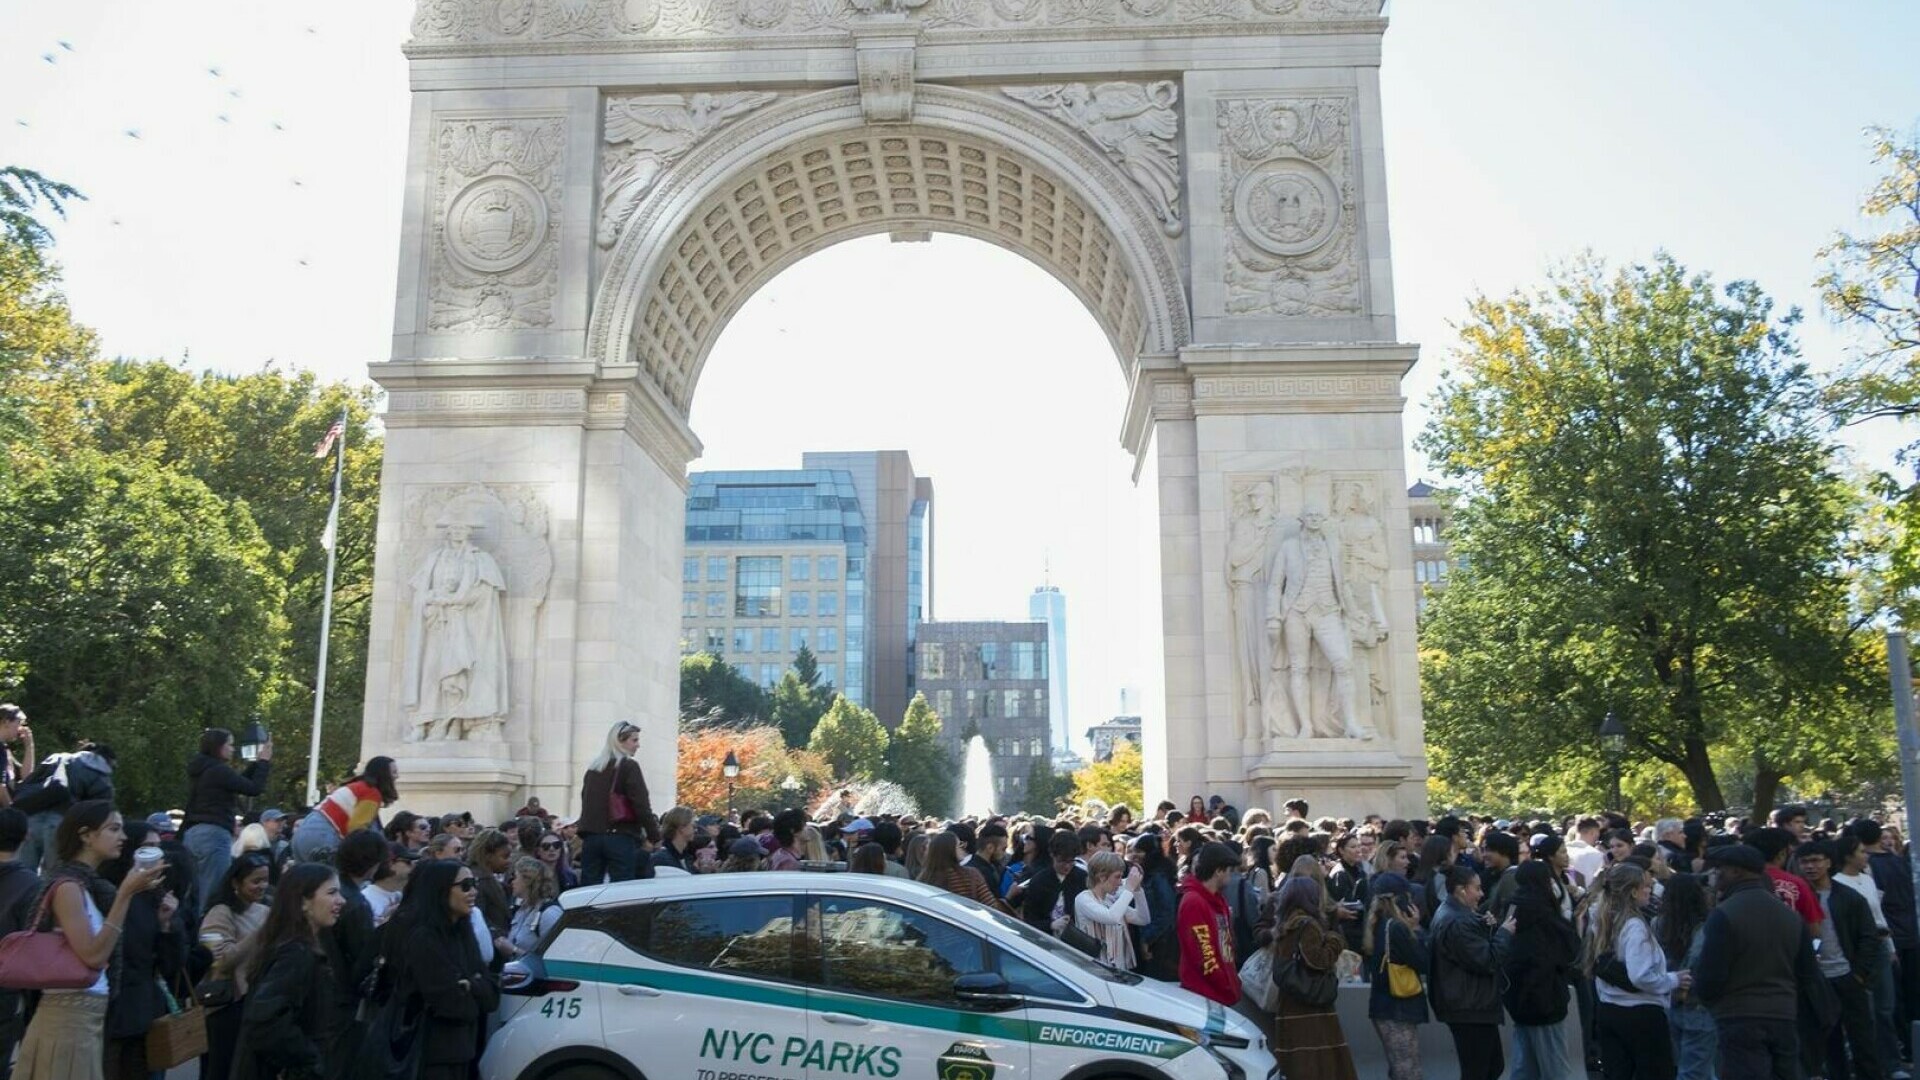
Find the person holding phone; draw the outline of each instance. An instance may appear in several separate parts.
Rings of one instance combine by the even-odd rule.
[[[1432,918],[1429,936],[1432,970],[1428,991],[1434,1015],[1450,1029],[1459,1063],[1461,1080],[1497,1080],[1506,1069],[1500,1030],[1504,1015],[1499,993],[1500,976],[1510,950],[1515,923],[1512,917],[1497,925],[1491,913],[1479,913],[1485,895],[1479,876],[1466,866],[1448,865],[1433,876],[1434,891],[1446,894]]]
[[[1151,921],[1142,884],[1143,871],[1137,866],[1131,866],[1116,852],[1099,852],[1088,862],[1088,886],[1076,896],[1073,912],[1076,927],[1102,942],[1101,960],[1122,971],[1131,971],[1137,962],[1128,926],[1143,927]]]
[[[1585,948],[1584,969],[1596,982],[1597,1003],[1595,1025],[1606,1080],[1674,1080],[1676,1067],[1666,1008],[1673,992],[1690,989],[1692,982],[1689,971],[1670,971],[1644,911],[1652,899],[1653,878],[1633,862],[1615,863],[1599,880],[1590,910],[1590,931]]]

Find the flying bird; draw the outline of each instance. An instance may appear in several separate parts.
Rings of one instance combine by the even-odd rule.
[[[291,181],[292,185],[296,187],[303,187],[304,185],[302,180],[298,178],[293,178]]]
[[[242,93],[241,89],[236,87],[228,91],[228,96],[234,99],[238,99],[242,97]]]
[[[284,131],[285,129],[284,125],[278,121],[274,121],[271,125],[274,131]]]
[[[219,114],[217,118],[222,124],[230,124],[231,122],[229,115],[225,113]]]
[[[25,128],[31,126],[27,120],[23,118],[18,118],[16,121],[17,126]]]
[[[142,138],[140,130],[136,128],[129,128],[122,133],[126,136],[137,140]]]
[[[70,52],[74,51],[74,47],[69,41],[61,40],[56,43],[64,50]]]
[[[50,64],[54,64],[57,62],[55,56],[52,52],[42,53],[41,59]]]
[[[216,66],[210,66],[206,69],[208,74],[216,78],[221,77],[222,73],[220,68]]]

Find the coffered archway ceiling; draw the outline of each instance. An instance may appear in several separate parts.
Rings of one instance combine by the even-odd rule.
[[[681,410],[688,407],[700,367],[726,321],[760,285],[797,259],[834,243],[880,231],[922,229],[963,234],[999,244],[1044,265],[1084,302],[1123,356],[1137,350],[1143,335],[1140,290],[1125,267],[1110,229],[1058,176],[990,140],[916,126],[849,131],[803,141],[766,157],[708,194],[675,236],[640,315],[633,342],[641,363],[653,372],[660,388]]]

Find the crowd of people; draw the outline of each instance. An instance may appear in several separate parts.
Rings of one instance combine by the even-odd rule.
[[[1337,1003],[1343,986],[1363,1000],[1391,1080],[1420,1078],[1419,1026],[1446,1025],[1465,1080],[1492,1080],[1510,1072],[1518,1080],[1719,1078],[1906,1080],[1910,1022],[1920,1008],[1920,942],[1908,852],[1896,829],[1869,819],[1811,824],[1804,809],[1784,807],[1764,822],[1715,817],[1635,825],[1618,813],[1553,821],[1314,819],[1304,801],[1242,813],[1216,796],[1137,815],[1129,808],[955,820],[864,814],[849,793],[813,812],[791,807],[711,815],[678,805],[656,816],[637,760],[638,728],[616,723],[583,779],[580,815],[560,820],[534,801],[489,828],[466,812],[429,817],[398,810],[400,771],[384,756],[302,812],[242,811],[270,782],[271,746],[236,767],[232,733],[209,729],[186,772],[184,809],[125,820],[113,801],[111,748],[91,745],[35,763],[25,713],[0,705],[0,742],[6,743],[0,813],[0,934],[57,929],[94,981],[83,987],[0,991],[0,1079],[148,1078],[147,1031],[190,998],[207,1011],[203,1080],[414,1075],[433,1080],[472,1078],[498,1004],[501,966],[536,948],[560,917],[559,894],[574,886],[655,876],[814,868],[909,878],[987,904],[1108,964],[1181,987],[1260,1019],[1288,1080],[1344,1080],[1358,1076]],[[386,1060],[402,1044],[418,1059]]]

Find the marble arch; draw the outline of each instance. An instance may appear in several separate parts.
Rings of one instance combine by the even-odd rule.
[[[1217,792],[1244,806],[1304,794],[1319,812],[1417,815],[1425,799],[1400,385],[1417,352],[1395,335],[1379,100],[1380,0],[415,0],[409,152],[392,357],[369,367],[388,403],[362,749],[399,757],[414,809],[469,808],[497,820],[530,795],[575,810],[581,770],[617,719],[641,723],[643,764],[662,800],[673,785],[685,472],[701,448],[686,419],[706,353],[742,302],[782,268],[832,243],[868,233],[948,231],[997,243],[1046,267],[1086,305],[1111,341],[1130,399],[1118,426],[1138,479],[1158,493],[1160,670],[1144,673],[1148,799]]]
[[[707,352],[734,311],[765,281],[808,254],[857,235],[918,229],[959,233],[1012,249],[1046,268],[1085,303],[1114,346],[1123,377],[1140,353],[1173,355],[1190,335],[1184,284],[1149,206],[1122,174],[1088,145],[1003,98],[964,88],[920,87],[911,124],[876,129],[864,123],[858,92],[850,88],[807,95],[758,112],[689,155],[631,220],[612,252],[595,301],[588,349],[606,363],[637,363],[683,411]],[[650,310],[668,305],[674,286],[698,271],[679,253],[691,246],[697,256],[721,253],[724,229],[746,240],[741,274],[720,269],[724,291],[718,303],[697,301],[698,331],[670,341],[647,333]],[[794,226],[771,221],[756,244],[740,206],[779,201],[774,189],[790,177],[802,204]],[[864,205],[857,182],[868,176],[877,178]],[[828,174],[820,181],[805,179],[812,170]]]

